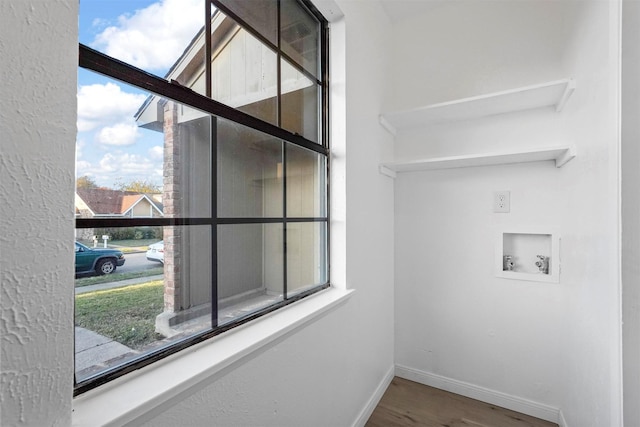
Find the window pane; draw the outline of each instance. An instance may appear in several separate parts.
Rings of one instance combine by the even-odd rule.
[[[318,21],[295,0],[281,0],[281,42],[282,50],[301,66],[318,78],[320,77],[319,66],[319,52],[320,26]]]
[[[185,227],[129,227],[77,229],[75,249],[76,269],[75,292],[75,364],[76,380],[80,382],[114,368],[143,357],[152,352],[211,328],[211,238],[210,225]]]
[[[207,217],[211,215],[211,168],[211,127],[212,117],[172,101],[166,101],[163,106],[164,120],[164,183],[163,202],[165,209],[165,217]]]
[[[283,224],[244,224],[240,225],[218,225],[218,306],[219,310],[218,319],[221,325],[245,316],[282,300],[283,286]]]
[[[79,36],[80,42],[92,48],[158,76],[165,76],[171,68],[187,61],[202,40],[205,12],[204,0],[168,0],[153,2],[146,0],[82,0],[80,4],[79,25]]]
[[[83,218],[205,217],[211,215],[211,155],[210,116],[178,103],[161,98],[111,79],[83,70],[79,73],[76,169],[77,176],[76,215]]]
[[[218,217],[282,217],[282,195],[283,191],[282,178],[282,142],[262,133],[238,124],[222,119],[218,119],[217,133],[218,145]]]
[[[245,0],[241,1],[227,0],[218,0],[239,17],[256,30],[273,44],[277,46],[277,2],[266,0]]]
[[[320,87],[307,78],[305,75],[298,71],[284,60],[281,61],[282,82],[282,127],[288,130],[299,134],[312,141],[319,142],[319,97]]]
[[[289,297],[318,285],[324,284],[327,280],[327,273],[326,262],[327,258],[326,243],[326,223],[322,222],[313,223],[287,223],[287,296]]]
[[[217,34],[217,29],[213,27],[212,48],[212,98],[220,102],[264,120],[273,124],[277,124],[277,54],[245,30],[240,28],[228,18],[221,14],[213,20],[225,20],[220,26],[232,28],[224,34]]]
[[[155,82],[153,94],[109,78],[112,60],[96,63],[100,72],[78,70],[78,122],[75,211],[76,229],[76,390],[81,392],[166,355],[180,347],[175,344],[203,340],[214,327],[235,327],[242,320],[328,281],[327,157],[282,140],[282,134],[238,113],[230,121],[190,107],[197,101],[188,95],[191,90],[317,143],[322,143],[324,106],[321,76],[320,22],[296,0],[214,0],[251,28],[242,28],[238,23],[205,0],[81,0],[80,42],[122,61],[119,70],[137,67],[155,75],[164,76],[170,83]],[[145,87],[146,78],[132,69],[119,78],[136,86]],[[216,104],[202,99],[199,107],[213,112]],[[179,96],[186,105],[164,97]],[[87,51],[81,49],[81,64]]]
[[[287,217],[326,217],[326,162],[325,157],[312,151],[289,144],[286,144],[286,172],[287,182],[286,186],[287,196]]]

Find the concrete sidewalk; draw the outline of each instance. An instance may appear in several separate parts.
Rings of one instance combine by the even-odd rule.
[[[88,292],[124,287],[137,284],[158,280],[162,280],[164,276],[162,275],[156,275],[152,276],[149,276],[138,278],[124,280],[93,285],[84,286],[75,288],[75,295],[80,294]]]
[[[86,329],[75,326],[75,371],[79,372],[92,367],[103,365],[105,362],[124,355],[132,353],[134,350],[109,338]]]
[[[133,355],[138,352],[118,342],[92,331],[76,326],[75,329],[75,369],[76,373],[93,368],[98,369],[106,367],[108,361],[128,355]],[[155,275],[144,277],[124,280],[80,287],[75,288],[75,295],[94,291],[111,289],[124,287],[156,280],[162,280],[164,275]]]

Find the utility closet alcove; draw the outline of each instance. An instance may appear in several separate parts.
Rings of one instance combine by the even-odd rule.
[[[502,278],[553,283],[558,283],[560,270],[560,240],[557,234],[541,232],[499,232],[496,254],[496,276]]]

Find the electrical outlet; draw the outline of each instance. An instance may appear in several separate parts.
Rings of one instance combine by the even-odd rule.
[[[493,209],[494,213],[510,213],[510,191],[495,191],[494,194],[494,202]]]

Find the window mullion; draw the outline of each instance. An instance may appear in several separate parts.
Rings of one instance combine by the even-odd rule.
[[[217,182],[218,158],[217,117],[211,117],[210,124],[211,131],[210,135],[211,139],[211,178],[211,216],[214,223],[211,227],[211,327],[214,329],[218,327],[218,242],[218,225],[216,220],[218,215],[217,200],[218,187]]]
[[[211,52],[211,13],[212,5],[211,0],[205,0],[205,17],[204,15],[205,23],[205,31],[204,35],[205,41],[204,63],[205,69],[205,95],[211,99],[212,93],[212,75]]]
[[[288,288],[287,273],[288,269],[287,260],[287,211],[287,156],[286,143],[283,143],[282,148],[283,168],[282,166],[283,174],[283,198],[282,208],[283,210],[283,296],[284,300],[288,300]]]
[[[287,267],[287,178],[287,166],[286,143],[282,142],[282,170],[283,176],[282,180],[283,184],[282,189],[282,202],[283,228],[282,232],[283,240],[282,248],[283,252],[283,298],[286,302],[288,298]],[[277,0],[276,26],[277,56],[277,114],[278,126],[282,128],[282,66],[281,37],[281,0]]]
[[[277,43],[276,58],[277,79],[276,83],[277,87],[277,121],[278,127],[282,128],[282,65],[281,63],[282,59],[280,30],[281,16],[280,17],[281,9],[281,4],[280,0],[277,0],[277,18],[276,31]]]
[[[322,145],[327,149],[329,148],[328,141],[329,139],[328,132],[330,128],[329,115],[328,113],[329,109],[329,30],[328,25],[324,24],[321,27],[321,73],[323,82],[322,83],[322,106],[321,111],[322,119]]]

